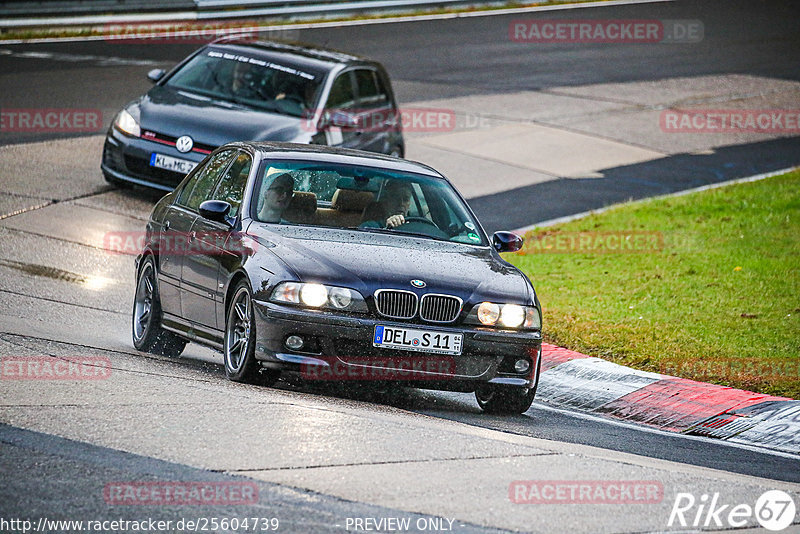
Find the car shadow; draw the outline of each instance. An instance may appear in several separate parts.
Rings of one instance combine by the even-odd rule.
[[[336,398],[366,402],[422,413],[429,411],[482,414],[472,393],[466,393],[426,390],[396,384],[352,382],[311,381],[290,376],[284,377],[273,386],[279,389]]]

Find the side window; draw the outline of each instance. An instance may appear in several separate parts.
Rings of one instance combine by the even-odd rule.
[[[206,164],[183,189],[178,200],[178,204],[194,210],[197,210],[202,202],[210,198],[211,192],[218,179],[236,153],[236,151],[231,150],[221,152],[212,157]]]
[[[236,217],[239,211],[243,197],[245,185],[251,169],[252,163],[251,157],[246,153],[240,152],[223,176],[218,185],[214,193],[210,198],[216,200],[222,200],[228,202],[231,206],[230,217]]]
[[[359,105],[366,108],[379,106],[384,104],[389,100],[380,83],[375,71],[367,69],[360,69],[355,71],[355,74],[359,97]]]
[[[355,98],[353,90],[351,72],[343,72],[333,82],[326,106],[327,109],[344,109],[353,107]]]

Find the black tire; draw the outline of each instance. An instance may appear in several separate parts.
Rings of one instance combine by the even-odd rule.
[[[278,379],[279,372],[271,370],[262,370],[261,366],[255,357],[256,333],[256,327],[253,318],[254,312],[252,302],[252,293],[246,281],[242,280],[237,284],[227,309],[223,350],[226,377],[232,381],[265,385],[270,385]]]
[[[541,369],[541,346],[538,352],[534,383],[530,389],[485,385],[478,388],[475,393],[477,402],[483,411],[487,413],[498,414],[523,414],[529,409],[535,397],[540,377]]]
[[[485,385],[478,388],[475,393],[476,399],[479,405],[483,411],[490,414],[513,415],[523,414],[529,409],[535,396],[536,388],[525,389],[517,387],[508,387],[489,385]]]
[[[137,281],[132,313],[132,335],[134,347],[140,351],[172,357],[178,357],[184,349],[187,342],[183,339],[171,332],[164,330],[161,325],[161,318],[162,314],[158,289],[155,264],[153,256],[146,256],[142,262]]]

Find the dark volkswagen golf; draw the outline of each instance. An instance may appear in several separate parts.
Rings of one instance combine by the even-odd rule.
[[[541,311],[533,286],[524,274],[498,256],[498,252],[519,250],[523,239],[509,232],[496,232],[490,240],[467,205],[446,178],[431,168],[415,162],[358,151],[295,144],[247,143],[226,144],[213,152],[154,208],[146,229],[146,245],[137,260],[137,281],[132,320],[134,345],[140,350],[178,356],[190,340],[223,350],[225,371],[231,380],[270,384],[282,373],[295,373],[308,380],[347,380],[405,384],[422,388],[474,392],[482,410],[495,413],[522,413],[530,407],[538,383],[541,349]]]
[[[156,85],[144,95],[125,106],[114,119],[106,136],[101,167],[107,181],[118,184],[133,183],[170,191],[212,150],[228,142],[243,140],[309,143],[357,149],[400,156],[405,152],[398,110],[387,73],[379,63],[332,50],[273,42],[246,42],[224,41],[201,48],[167,73],[157,69],[147,75]]]

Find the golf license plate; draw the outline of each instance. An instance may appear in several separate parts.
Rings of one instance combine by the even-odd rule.
[[[381,348],[397,349],[442,354],[460,355],[462,351],[462,343],[463,335],[450,332],[446,332],[379,325],[376,325],[374,333],[373,346]]]
[[[196,162],[173,157],[157,153],[151,153],[150,165],[154,167],[185,174],[187,174],[192,171],[197,164]]]

